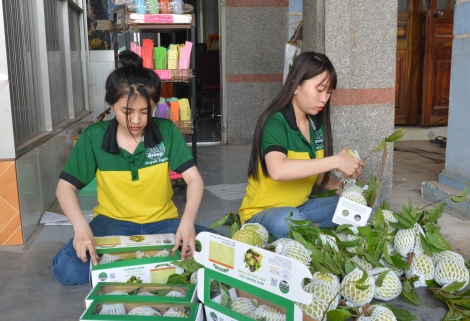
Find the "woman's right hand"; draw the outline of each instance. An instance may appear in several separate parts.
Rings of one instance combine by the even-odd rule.
[[[96,251],[93,234],[88,224],[76,227],[75,228],[75,234],[73,242],[73,246],[77,254],[77,257],[84,262],[88,262],[87,252],[88,252],[95,267],[98,263],[98,257]]]
[[[348,155],[348,148],[346,147],[337,155],[339,159],[337,169],[341,171],[344,175],[344,178],[356,178],[362,174],[362,170],[365,165],[365,162],[352,156]]]

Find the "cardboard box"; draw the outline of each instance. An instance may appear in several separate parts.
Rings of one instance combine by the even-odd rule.
[[[174,247],[175,239],[175,234],[157,234],[153,235],[113,236],[99,237],[95,237],[96,250],[100,257],[97,265],[95,267],[90,261],[90,283],[93,288],[99,282],[151,283],[166,283],[169,275],[183,273],[183,269],[172,264],[171,261],[179,261],[181,258],[179,251],[171,252],[169,256],[154,256],[164,251],[170,251]],[[109,263],[102,263],[104,253],[115,257],[118,260],[114,260]]]
[[[231,297],[243,296],[256,299],[261,303],[275,308],[286,315],[286,320],[292,321],[305,320],[302,311],[294,302],[311,303],[313,295],[304,291],[302,287],[304,279],[311,279],[312,275],[306,266],[294,259],[218,235],[206,232],[201,232],[196,236],[201,245],[201,252],[194,252],[194,257],[197,262],[204,265],[204,269],[199,269],[197,290],[199,299],[205,304],[207,320],[232,321],[247,321],[252,319],[236,312],[223,305],[217,296],[211,298],[211,282],[220,282],[230,288],[229,292]],[[252,255],[256,253],[258,264],[254,268],[245,263],[246,254]]]
[[[170,275],[175,274],[180,274],[185,271],[181,268],[176,266],[171,263],[173,261],[177,261],[181,259],[180,253],[177,250],[171,257],[154,257],[137,259],[123,260],[117,261],[110,263],[94,265],[90,263],[91,268],[90,273],[90,283],[93,288],[99,282],[114,282],[137,283],[166,283]]]
[[[99,282],[89,293],[85,300],[85,310],[89,307],[94,300],[128,300],[125,302],[146,302],[150,303],[161,302],[188,303],[197,303],[198,301],[196,289],[196,286],[192,284],[165,284],[147,283],[133,284],[112,282],[108,283]],[[184,294],[184,297],[169,297],[165,295],[170,291],[178,291]],[[129,295],[108,294],[116,291],[130,293]],[[154,296],[138,295],[138,293],[144,293],[149,292],[155,295]]]
[[[130,302],[120,301],[98,300],[94,300],[81,316],[79,320],[82,321],[109,320],[107,321],[124,321],[147,320],[151,320],[155,319],[173,321],[180,320],[203,321],[202,305],[195,303],[186,303],[178,304],[170,302],[157,302],[153,303],[143,302]],[[157,317],[128,315],[130,316],[122,315],[102,315],[98,314],[101,310],[103,304],[115,304],[120,303],[124,304],[126,313],[139,306],[147,306],[159,311],[163,315],[165,311],[171,308],[182,308],[189,313],[188,317],[183,318],[175,317]]]
[[[385,168],[386,164],[387,154],[387,147],[383,151],[382,160],[382,164],[380,172],[380,185],[379,185],[375,195],[371,200],[368,207],[363,205],[342,197],[340,197],[333,217],[332,222],[340,225],[343,224],[350,224],[352,229],[357,229],[357,227],[364,226],[366,225],[369,218],[376,203],[382,185]]]

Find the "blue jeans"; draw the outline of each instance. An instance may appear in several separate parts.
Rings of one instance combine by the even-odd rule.
[[[89,224],[94,236],[125,235],[125,236],[138,235],[157,234],[176,233],[180,220],[178,219],[170,219],[152,223],[141,224],[125,221],[116,220],[103,215],[98,215]],[[88,262],[84,262],[78,258],[73,245],[73,239],[70,239],[68,243],[61,249],[58,252],[53,259],[52,264],[52,272],[56,280],[63,285],[74,285],[89,283],[90,257],[88,254]],[[196,234],[205,230],[213,232],[212,230],[206,230],[206,227],[195,224],[195,228]]]
[[[246,223],[258,223],[262,225],[274,236],[274,240],[287,237],[289,232],[286,220],[292,212],[292,215],[291,219],[298,220],[311,220],[315,223],[321,223],[319,227],[323,228],[332,227],[336,225],[332,220],[339,199],[338,195],[329,197],[310,199],[305,203],[296,208],[294,207],[282,207],[270,208],[259,212],[249,219]]]

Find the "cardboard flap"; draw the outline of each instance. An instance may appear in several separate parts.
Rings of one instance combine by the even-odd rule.
[[[94,240],[96,248],[98,253],[115,252],[114,248],[115,249],[121,249],[125,251],[129,251],[135,249],[141,249],[146,247],[150,247],[154,249],[161,248],[172,248],[175,243],[175,234],[167,233],[169,234],[136,235],[130,236],[118,236],[120,235],[113,236],[95,237]]]
[[[306,278],[311,279],[312,275],[307,267],[297,260],[222,236],[207,232],[202,232],[197,235],[196,239],[201,243],[201,252],[194,251],[194,259],[207,268],[224,274],[230,277],[288,299],[294,301],[304,303],[311,303],[313,295],[306,292],[302,289],[303,280]],[[253,260],[257,260],[256,264]]]

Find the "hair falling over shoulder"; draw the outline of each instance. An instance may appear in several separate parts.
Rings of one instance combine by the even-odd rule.
[[[326,71],[329,75],[329,86],[328,90],[336,89],[337,81],[337,75],[334,66],[326,55],[314,52],[302,52],[294,61],[283,86],[280,91],[267,108],[263,111],[258,119],[255,129],[253,138],[251,154],[249,163],[248,176],[252,176],[257,180],[259,176],[258,167],[258,162],[260,162],[264,176],[269,176],[266,166],[265,161],[260,158],[261,154],[261,142],[262,130],[265,123],[270,116],[279,111],[291,101],[297,87],[307,80],[317,76]],[[329,101],[328,101],[320,114],[324,120],[325,156],[331,156],[333,151],[332,144]],[[322,187],[328,181],[329,173],[325,173],[324,177],[321,183]]]

